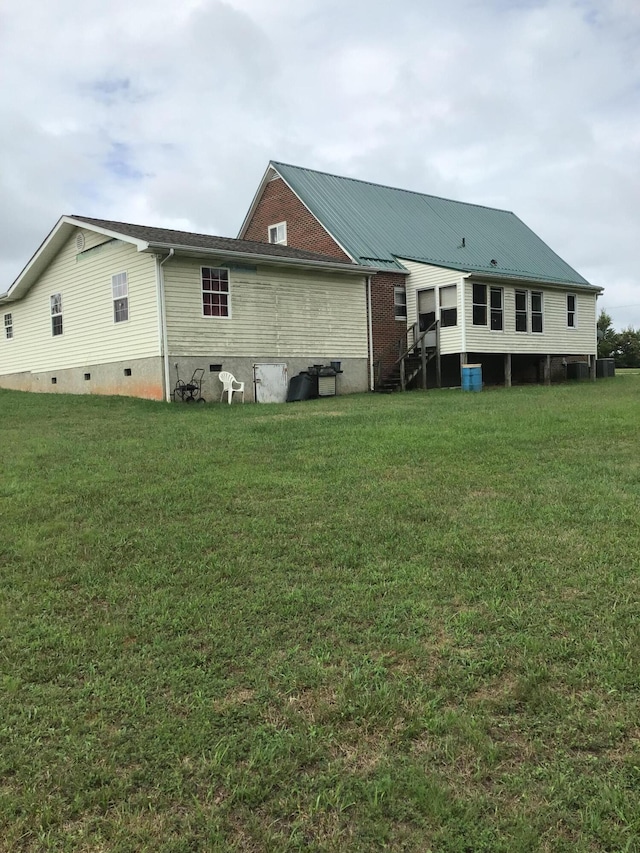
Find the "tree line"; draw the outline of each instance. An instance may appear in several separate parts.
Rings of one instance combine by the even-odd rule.
[[[616,367],[640,367],[640,329],[634,330],[631,326],[620,332],[616,332],[612,325],[612,318],[603,308],[597,320],[598,338],[598,358],[614,358]]]

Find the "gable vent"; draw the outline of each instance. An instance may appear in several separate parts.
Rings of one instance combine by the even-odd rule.
[[[85,247],[85,238],[83,232],[78,232],[76,235],[75,243],[77,251],[82,252]]]

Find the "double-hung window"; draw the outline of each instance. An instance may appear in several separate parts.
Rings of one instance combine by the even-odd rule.
[[[567,294],[567,326],[570,328],[577,328],[577,302],[575,294]]]
[[[503,331],[503,289],[499,287],[490,287],[490,326],[491,330],[499,331]]]
[[[515,290],[515,332],[522,332],[543,333],[543,297],[542,292],[535,291]]]
[[[269,226],[268,229],[268,234],[269,242],[275,244],[281,244],[286,245],[287,241],[287,223],[285,221]]]
[[[128,283],[127,272],[123,272],[112,276],[112,294],[114,314],[114,323],[124,322],[128,320]]]
[[[457,285],[451,285],[449,286],[441,287],[439,291],[440,305],[440,323],[441,327],[451,327],[457,325]]]
[[[531,329],[533,333],[543,333],[543,296],[542,292],[531,291]]]
[[[407,316],[407,299],[405,287],[394,287],[394,314],[396,320],[406,320]]]
[[[201,267],[203,311],[204,316],[213,317],[230,317],[229,269],[219,268]]]
[[[50,296],[50,302],[52,329],[52,336],[58,336],[63,334],[62,298],[61,293],[57,293]]]
[[[515,332],[528,332],[528,294],[526,290],[515,290]]]
[[[477,284],[473,283],[473,309],[472,313],[473,321],[473,325],[478,326],[487,326],[487,286],[483,284]]]
[[[13,339],[13,322],[11,313],[4,314],[4,319],[5,339]]]

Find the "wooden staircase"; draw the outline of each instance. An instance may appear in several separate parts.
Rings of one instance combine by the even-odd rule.
[[[400,390],[404,391],[416,385],[416,380],[421,379],[421,387],[426,390],[427,386],[427,364],[439,355],[439,346],[438,321],[436,321],[423,332],[418,332],[417,323],[408,328],[406,334],[385,349],[375,363],[375,391],[388,393]],[[384,369],[383,365],[390,360],[389,356],[397,352],[397,357],[391,365]],[[439,358],[436,365],[437,383],[440,386]]]

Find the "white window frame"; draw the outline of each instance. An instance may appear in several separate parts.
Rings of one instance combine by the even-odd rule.
[[[52,337],[58,337],[63,335],[64,331],[62,299],[62,294],[60,292],[50,295],[50,303],[51,323]],[[56,321],[59,316],[60,320],[60,331],[56,332]]]
[[[202,316],[207,319],[222,320],[226,320],[231,319],[231,280],[229,268],[223,267],[201,266],[200,271],[201,295]],[[205,312],[205,294],[217,295],[221,297],[226,295],[226,314],[210,314]],[[226,274],[226,290],[222,289],[205,288],[205,270],[208,270]]]
[[[129,318],[128,285],[128,275],[126,271],[111,276],[112,278],[113,324],[128,322]]]
[[[5,340],[12,340],[14,337],[13,321],[12,312],[4,313],[4,318]]]
[[[567,326],[568,330],[574,330],[578,328],[578,304],[577,295],[574,293],[566,293],[566,300]],[[573,298],[573,311],[569,307],[569,299]],[[570,323],[570,318],[573,318],[573,323]]]
[[[394,286],[394,316],[397,321],[407,321],[407,295],[405,286]]]
[[[268,234],[268,243],[274,244],[287,245],[287,224],[285,220],[268,226],[267,232]]]

